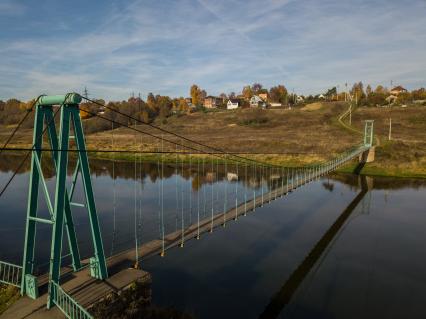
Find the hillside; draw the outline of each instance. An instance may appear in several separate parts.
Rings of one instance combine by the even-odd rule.
[[[163,121],[157,120],[154,124],[170,131],[229,152],[242,153],[260,153],[264,155],[244,155],[266,161],[295,165],[322,161],[361,142],[363,136],[341,126],[337,119],[349,107],[344,103],[317,103],[297,109],[270,109],[266,110],[254,109],[241,109],[233,111],[225,111],[200,112],[179,116],[172,116]],[[377,150],[376,162],[366,166],[363,171],[375,174],[401,176],[426,176],[426,107],[420,106],[388,109],[382,108],[358,108],[352,118],[352,126],[359,130],[363,130],[363,120],[370,119],[375,120],[375,130],[380,144]],[[126,128],[114,129],[114,149],[151,151],[156,150],[176,150],[176,146],[169,143],[160,143],[157,139],[137,133]],[[111,149],[112,131],[106,131],[87,135],[88,147],[92,149]],[[188,145],[174,136],[165,134],[145,125],[138,125],[137,129]],[[15,138],[14,146],[31,146],[31,130],[27,130]],[[389,116],[393,118],[393,141],[387,142]],[[0,129],[0,137],[2,141],[6,139],[6,133],[11,131],[10,127]],[[116,154],[116,158],[134,158],[128,154]],[[112,154],[97,154],[103,158]]]

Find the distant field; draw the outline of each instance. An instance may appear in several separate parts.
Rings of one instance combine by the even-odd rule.
[[[267,161],[292,165],[317,162],[327,159],[361,142],[362,136],[342,127],[336,119],[349,107],[344,103],[315,103],[302,108],[261,110],[257,109],[242,109],[231,111],[199,112],[181,116],[173,116],[164,121],[159,120],[154,124],[170,131],[229,152],[244,153],[248,152],[261,153],[266,155],[245,155]],[[375,120],[375,129],[380,145],[377,150],[376,163],[366,166],[365,170],[380,174],[421,176],[426,174],[426,106],[414,106],[405,108],[358,108],[352,117],[352,125],[359,130],[363,130],[363,120],[370,119]],[[169,143],[161,143],[156,139],[133,132],[126,128],[114,129],[114,149],[151,151],[158,150],[176,150],[176,146]],[[106,131],[87,135],[88,148],[111,149],[112,131]],[[189,144],[175,137],[142,125],[137,128],[158,136],[187,145]],[[31,145],[31,130],[26,130],[23,134],[19,134],[13,145]],[[393,128],[392,141],[387,141],[389,117],[392,117]],[[4,140],[12,128],[0,128],[0,139]],[[126,157],[121,154],[116,156]]]

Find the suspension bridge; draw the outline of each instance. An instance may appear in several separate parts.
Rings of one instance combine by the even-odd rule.
[[[24,252],[21,265],[0,260],[0,283],[18,287],[23,296],[2,315],[6,318],[44,318],[48,317],[91,318],[90,307],[109,294],[126,289],[132,282],[149,280],[149,274],[143,271],[143,259],[156,254],[164,256],[167,250],[177,246],[184,247],[188,240],[197,239],[201,236],[240,218],[277,199],[288,195],[295,190],[335,170],[357,157],[361,166],[374,159],[373,132],[373,121],[365,121],[364,138],[361,143],[325,162],[312,165],[293,167],[275,165],[216,148],[143,121],[114,108],[83,97],[75,93],[63,95],[38,97],[32,107],[6,141],[0,152],[9,150],[8,145],[30,112],[35,111],[32,147],[23,150],[26,154],[0,192],[1,199],[26,161],[31,161],[25,228]],[[107,152],[113,155],[113,186],[115,191],[114,164],[115,145],[114,128],[125,127],[135,134],[135,146],[138,134],[158,141],[158,151],[149,151],[157,160],[158,175],[161,179],[158,191],[158,238],[142,241],[140,235],[148,225],[141,225],[141,213],[144,207],[140,199],[140,190],[137,185],[141,172],[138,168],[144,151],[142,142],[140,149],[127,151],[134,155],[134,247],[112,252],[106,257],[93,188],[88,155],[92,152]],[[180,218],[173,230],[165,229],[164,192],[164,168],[166,162],[177,172],[187,167],[198,172],[195,177],[190,176],[191,181],[203,189],[194,196],[192,191],[183,192],[176,180],[175,209]],[[81,117],[82,111],[111,123],[111,149],[87,149]],[[86,210],[90,226],[92,254],[89,258],[82,258],[72,213],[75,208]],[[35,256],[39,242],[36,235],[39,223],[51,227],[50,258],[46,263],[48,267],[39,274]],[[50,195],[42,165],[43,158],[55,173],[55,191]],[[116,116],[107,116],[79,108],[83,99],[99,105]],[[238,181],[229,185],[225,183],[223,196],[214,193],[214,185],[219,183],[219,175],[225,176],[228,181]],[[240,179],[250,180],[258,187],[240,189],[237,184]],[[80,185],[86,201],[79,204],[73,196]],[[40,196],[44,197],[48,212],[40,212]],[[70,154],[76,155],[76,163],[71,167]],[[114,190],[113,209],[116,214],[116,194]],[[209,189],[203,188],[202,182],[212,185]],[[68,252],[64,253],[63,245],[67,247]],[[68,178],[70,169],[74,173]]]

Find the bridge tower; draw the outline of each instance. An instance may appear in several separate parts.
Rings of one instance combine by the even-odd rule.
[[[365,122],[364,133],[364,140],[363,142],[366,149],[365,151],[361,153],[359,157],[359,161],[360,165],[355,169],[355,173],[359,174],[363,167],[364,167],[365,163],[373,162],[375,159],[375,146],[373,146],[374,138],[374,120],[366,120]]]
[[[364,145],[368,147],[372,147],[373,143],[373,139],[374,135],[373,132],[374,120],[367,120],[365,121],[364,136]]]
[[[82,97],[74,92],[65,95],[49,96],[42,96],[38,101],[35,107],[34,131],[27,211],[22,276],[21,294],[25,294],[34,299],[38,297],[38,286],[37,279],[34,275],[34,255],[36,244],[36,223],[51,224],[52,230],[49,275],[49,286],[48,309],[54,305],[56,289],[51,286],[55,284],[59,285],[62,254],[63,229],[66,228],[69,248],[74,271],[79,271],[82,267],[72,215],[71,206],[77,206],[87,209],[90,225],[94,256],[90,260],[91,276],[100,279],[104,279],[108,276],[102,240],[93,193],[86,147],[79,106]],[[44,134],[47,136],[51,149],[52,164],[56,173],[56,181],[54,199],[52,204],[42,169],[42,147]],[[70,139],[75,139],[77,155],[77,161],[69,191],[66,186]],[[81,174],[86,202],[85,204],[75,203],[72,200],[79,174]],[[38,201],[40,185],[43,192],[50,218],[43,218],[38,215]],[[59,105],[60,125],[58,134],[55,125],[55,115],[53,111],[53,105]],[[74,136],[69,136],[72,127]]]

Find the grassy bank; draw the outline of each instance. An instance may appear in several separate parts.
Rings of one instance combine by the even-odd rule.
[[[11,305],[17,300],[20,298],[20,294],[18,288],[11,286],[0,284],[0,315]]]
[[[154,125],[224,151],[267,163],[290,166],[310,165],[328,160],[362,141],[362,135],[355,131],[363,131],[363,120],[373,119],[377,145],[375,162],[366,165],[361,173],[384,176],[413,177],[426,177],[426,106],[410,106],[406,108],[357,108],[352,115],[352,130],[344,127],[339,119],[349,106],[344,103],[318,103],[313,107],[286,109],[241,109],[232,111],[220,110],[213,112],[199,112],[181,116],[172,116],[164,120],[158,120]],[[86,135],[88,149],[92,149],[154,152],[159,151],[212,151],[203,146],[192,144],[171,134],[165,133],[145,125],[138,125],[137,129],[168,140],[162,143],[158,139],[132,131],[123,127],[113,130]],[[90,158],[114,159],[124,161],[134,161],[135,155],[131,153],[90,153]],[[148,161],[163,160],[167,163],[176,163],[176,155],[172,154],[157,155],[144,153],[136,156],[137,160]],[[31,147],[31,129],[25,129],[17,135],[13,142],[14,147]],[[190,159],[194,162],[203,158],[210,162],[213,157],[216,162],[223,163],[225,159],[221,157],[192,154]],[[0,141],[5,141],[12,128],[0,128]],[[392,137],[388,142],[389,118],[392,118]],[[189,162],[189,156],[178,156],[178,162]],[[353,167],[349,165],[344,170],[349,172]],[[245,153],[259,153],[263,155]]]

